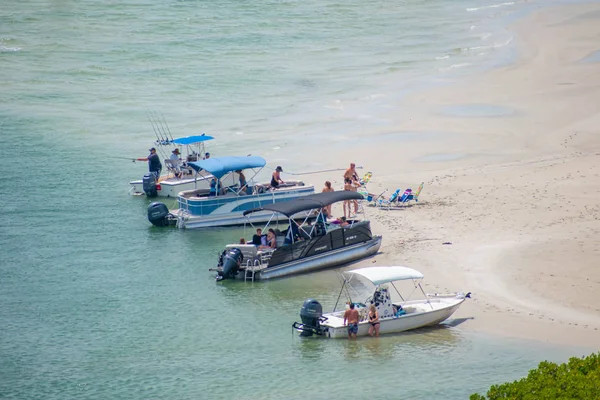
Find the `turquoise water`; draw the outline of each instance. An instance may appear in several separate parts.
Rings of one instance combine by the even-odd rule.
[[[224,243],[244,235],[241,229],[186,231],[152,228],[146,220],[147,199],[127,196],[128,181],[144,174],[147,165],[114,158],[144,156],[154,137],[146,112],[153,109],[165,115],[175,137],[205,132],[216,136],[213,154],[261,154],[274,166],[282,162],[291,170],[324,164],[309,157],[311,144],[342,142],[346,133],[367,132],[390,125],[385,116],[399,97],[422,86],[446,82],[461,73],[488,67],[511,58],[511,35],[503,26],[525,9],[521,2],[465,1],[344,2],[326,1],[221,1],[61,1],[4,1],[0,16],[0,137],[2,211],[0,215],[0,397],[20,399],[111,398],[305,398],[336,398],[351,393],[372,398],[463,398],[494,383],[520,377],[542,359],[564,360],[580,351],[464,333],[462,320],[436,329],[355,342],[299,339],[290,328],[305,297],[316,297],[328,308],[334,305],[339,276],[333,271],[259,284],[230,283],[216,284],[208,271]],[[376,140],[413,140],[411,134],[389,132]]]

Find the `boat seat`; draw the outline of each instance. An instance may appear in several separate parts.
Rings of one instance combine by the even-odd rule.
[[[248,260],[253,260],[257,258],[257,253],[258,251],[256,246],[251,244],[230,244],[226,246],[225,250],[228,251],[234,248],[238,248],[241,251],[244,258],[244,263]]]

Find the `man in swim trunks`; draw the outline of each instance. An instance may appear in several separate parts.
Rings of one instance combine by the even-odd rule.
[[[354,303],[351,302],[349,309],[345,311],[344,316],[344,326],[347,322],[348,336],[349,339],[356,338],[358,330],[359,315],[358,310],[355,309]]]

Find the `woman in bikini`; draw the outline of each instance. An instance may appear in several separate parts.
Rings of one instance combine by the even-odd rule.
[[[322,192],[333,192],[334,190],[330,181],[326,181],[325,183],[325,187],[322,190]],[[323,208],[326,212],[328,217],[331,217],[331,210],[332,206],[331,204]]]
[[[375,305],[371,304],[368,316],[370,325],[371,325],[368,332],[370,336],[379,336],[380,323],[379,320],[379,315]]]

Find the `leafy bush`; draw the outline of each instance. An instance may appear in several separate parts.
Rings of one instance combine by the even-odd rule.
[[[572,357],[568,362],[559,365],[546,361],[541,362],[537,368],[529,371],[528,377],[514,382],[491,386],[485,397],[479,394],[472,394],[469,400],[492,400],[503,399],[526,400],[559,399],[600,399],[600,352],[583,358]]]

